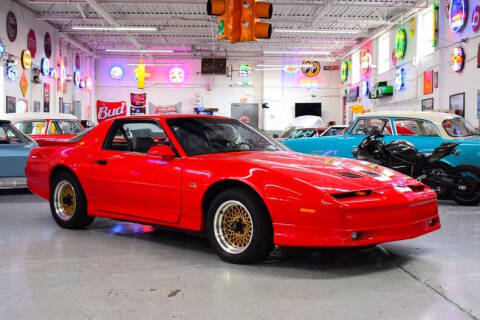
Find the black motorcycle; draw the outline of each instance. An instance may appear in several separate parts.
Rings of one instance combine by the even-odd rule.
[[[457,203],[463,205],[477,205],[480,201],[480,169],[475,166],[469,165],[461,165],[453,168],[440,160],[451,154],[458,155],[457,147],[460,143],[443,143],[430,154],[426,154],[420,153],[412,143],[404,140],[397,140],[387,144],[382,140],[383,136],[378,129],[373,129],[363,141],[354,149],[353,154],[356,159],[370,162],[390,168],[410,176],[416,179],[435,190],[439,197],[446,196],[450,194]]]

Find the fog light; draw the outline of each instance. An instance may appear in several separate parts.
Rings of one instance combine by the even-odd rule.
[[[352,240],[358,240],[359,236],[359,233],[357,232],[352,232],[351,235]]]

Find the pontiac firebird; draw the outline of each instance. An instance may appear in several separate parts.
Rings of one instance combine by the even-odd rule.
[[[382,167],[353,160],[295,153],[246,123],[231,118],[185,115],[124,117],[108,120],[91,130],[68,141],[58,141],[33,149],[29,156],[26,173],[29,189],[49,201],[53,218],[63,228],[84,228],[91,224],[95,216],[204,232],[222,260],[234,263],[253,263],[266,257],[275,245],[294,247],[360,247],[416,237],[440,228],[436,195],[432,190],[412,178]]]

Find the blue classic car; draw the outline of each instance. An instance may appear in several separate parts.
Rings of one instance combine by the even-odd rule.
[[[433,112],[376,112],[362,115],[356,118],[342,136],[310,138],[282,141],[292,150],[303,153],[336,156],[348,158],[353,158],[352,151],[366,137],[366,133],[373,128],[379,129],[384,136],[385,144],[397,140],[406,140],[414,144],[419,152],[429,153],[445,142],[457,142],[461,144],[456,148],[459,152],[458,156],[450,155],[441,160],[453,167],[463,164],[469,164],[480,167],[480,138],[477,134],[477,130],[463,118],[453,114]]]
[[[30,151],[32,148],[37,146],[37,143],[16,129],[9,121],[4,120],[0,120],[0,189],[21,188],[26,188],[25,168]]]

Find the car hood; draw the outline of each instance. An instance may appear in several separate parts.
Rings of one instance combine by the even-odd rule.
[[[288,176],[296,181],[305,183],[324,191],[346,192],[370,189],[377,189],[389,187],[399,187],[419,184],[417,181],[407,176],[387,168],[371,164],[366,162],[335,157],[328,157],[309,155],[291,152],[237,152],[232,153],[209,155],[205,157],[213,157],[220,161],[225,160],[245,162],[255,167],[261,168],[282,176]]]

